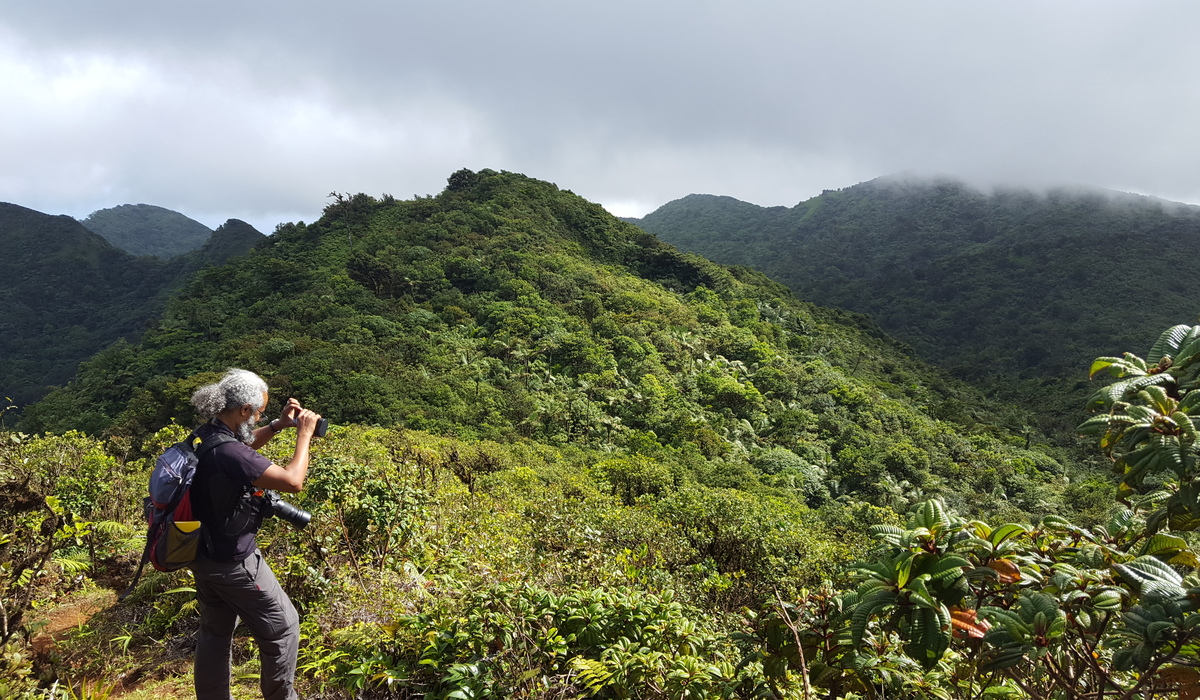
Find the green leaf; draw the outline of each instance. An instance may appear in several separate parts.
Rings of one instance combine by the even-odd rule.
[[[895,546],[901,546],[901,540],[905,533],[903,529],[893,525],[876,525],[869,528],[867,533],[870,537]]]
[[[916,611],[912,618],[908,633],[908,642],[904,647],[906,654],[918,662],[926,670],[933,669],[949,646],[952,633],[949,612],[942,606],[941,610],[927,608]]]
[[[932,580],[940,580],[952,576],[957,576],[961,575],[964,568],[971,566],[969,561],[961,557],[954,555],[946,555],[937,559],[929,567],[922,567]]]
[[[889,589],[876,589],[857,604],[854,608],[851,620],[851,632],[854,646],[860,646],[867,626],[872,616],[878,612],[882,611],[894,606],[897,597],[895,592]]]
[[[909,528],[925,528],[932,532],[937,529],[944,529],[950,525],[950,520],[940,499],[928,499],[918,505],[909,520]]]
[[[989,540],[993,547],[996,548],[1005,541],[1014,537],[1027,533],[1029,531],[1024,526],[1009,523],[1002,526],[992,532]]]
[[[1093,361],[1089,371],[1089,379],[1094,377],[1098,372],[1107,371],[1113,376],[1119,378],[1125,376],[1129,372],[1137,372],[1144,374],[1145,369],[1139,369],[1136,364],[1131,362],[1125,358],[1111,357],[1100,357]]]
[[[984,662],[979,666],[981,672],[992,672],[1012,667],[1025,663],[1026,650],[1032,647],[1021,646],[1016,648],[1006,648],[994,651],[989,654]]]
[[[1163,332],[1152,347],[1146,359],[1148,365],[1157,365],[1163,356],[1170,356],[1180,349],[1182,343],[1192,330],[1191,326],[1181,324],[1172,327]]]
[[[1120,610],[1122,603],[1122,596],[1119,591],[1112,589],[1103,589],[1093,594],[1091,599],[1093,607],[1098,610],[1109,612],[1114,612]]]
[[[897,586],[901,588],[905,587],[909,580],[914,560],[917,556],[911,553],[902,557],[896,565],[896,576]]]
[[[1041,593],[1033,592],[1026,595],[1022,596],[1022,602],[1028,605],[1035,614],[1041,614],[1048,618],[1052,618],[1060,614],[1060,610],[1058,604],[1054,599],[1047,595]]]
[[[1170,535],[1160,533],[1153,536],[1143,544],[1140,554],[1144,556],[1172,556],[1182,550],[1188,549],[1186,541],[1181,538]]]
[[[1142,556],[1130,562],[1113,564],[1114,568],[1135,591],[1143,595],[1174,597],[1182,597],[1184,592],[1181,586],[1182,576],[1167,564],[1152,556]]]
[[[1176,628],[1175,622],[1170,621],[1157,621],[1150,624],[1146,629],[1145,636],[1148,642],[1156,647],[1159,643],[1158,638],[1162,633]]]

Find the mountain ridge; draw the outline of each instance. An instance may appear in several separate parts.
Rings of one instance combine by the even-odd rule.
[[[1187,292],[1167,283],[1147,304],[1144,284],[1162,272],[1163,248],[1182,269],[1200,263],[1200,207],[1137,195],[1096,189],[1062,188],[1041,192],[999,188],[989,193],[950,179],[922,181],[907,177],[880,178],[823,194],[789,208],[767,208],[705,195],[680,198],[641,219],[639,225],[666,241],[724,263],[756,267],[813,302],[870,314],[888,333],[913,346],[921,356],[972,382],[982,382],[1008,399],[1034,405],[1053,394],[1042,415],[1062,432],[1073,427],[1071,412],[1087,393],[1085,367],[1098,355],[1119,354],[1166,326],[1195,320],[1197,303]],[[1111,265],[1106,257],[1119,255],[1122,265]]]
[[[170,260],[129,254],[69,216],[45,214],[16,204],[0,203],[0,241],[7,253],[0,261],[0,279],[4,279],[0,316],[0,392],[20,408],[37,400],[52,386],[64,383],[73,376],[77,363],[120,338],[135,338],[162,308],[169,293],[196,271],[243,253],[264,238],[245,223],[232,220],[212,235],[202,247]]]
[[[93,212],[80,222],[87,228],[103,237],[115,246],[134,255],[151,255],[165,260],[196,250],[209,240],[213,231],[206,226],[180,213],[160,206],[145,204],[124,204]]]
[[[230,366],[251,367],[267,378],[276,401],[293,395],[338,423],[378,424],[491,440],[587,445],[724,465],[707,469],[712,483],[740,484],[739,467],[778,447],[797,463],[865,496],[882,497],[889,479],[927,486],[951,480],[972,486],[953,497],[1004,507],[995,490],[1011,489],[1012,503],[1022,502],[1033,483],[1056,479],[1063,466],[1047,453],[1012,446],[1018,441],[968,388],[918,362],[862,315],[814,307],[752,269],[724,267],[676,249],[553,184],[514,173],[456,172],[440,195],[404,201],[360,195],[338,198],[314,224],[287,224],[248,255],[195,276],[138,344],[116,345],[84,362],[76,379],[29,411],[24,429],[39,431],[78,428],[138,438],[172,421],[195,421],[187,400],[197,383]]]

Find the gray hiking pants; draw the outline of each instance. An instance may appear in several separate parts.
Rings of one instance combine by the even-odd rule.
[[[197,700],[230,700],[231,642],[239,618],[251,632],[259,648],[261,664],[260,683],[264,700],[297,700],[293,685],[296,670],[299,636],[299,620],[297,612],[258,550],[243,561],[235,563],[215,562],[199,556],[191,566],[195,579],[200,620],[194,666],[194,682]]]

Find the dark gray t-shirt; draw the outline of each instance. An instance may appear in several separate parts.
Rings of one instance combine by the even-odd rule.
[[[191,489],[191,502],[197,519],[204,524],[206,536],[200,542],[200,553],[214,561],[237,562],[245,559],[257,549],[255,537],[263,517],[255,511],[237,533],[223,532],[219,524],[226,522],[242,500],[244,494],[255,489],[252,485],[266,470],[273,463],[242,442],[227,442],[214,448],[201,458]],[[231,436],[235,434],[223,423],[215,419],[195,430],[196,434],[202,441],[219,432]]]

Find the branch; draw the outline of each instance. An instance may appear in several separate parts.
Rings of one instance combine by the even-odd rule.
[[[786,624],[793,634],[796,643],[802,673],[803,689],[805,700],[810,700],[811,689],[809,681],[809,676],[805,657],[800,636],[796,626],[793,622],[777,589],[773,590],[779,605],[780,611]]]
[[[1175,644],[1175,648],[1169,655],[1165,656],[1156,662],[1142,674],[1137,683],[1120,696],[1120,700],[1129,700],[1145,685],[1150,682],[1161,666],[1176,657],[1185,645],[1183,640],[1176,640]]]

